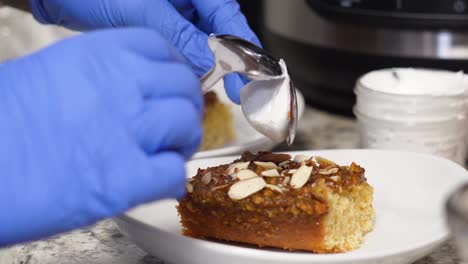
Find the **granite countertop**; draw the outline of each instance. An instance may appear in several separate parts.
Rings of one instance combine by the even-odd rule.
[[[86,264],[90,263],[103,264],[163,264],[157,257],[150,256],[133,244],[119,232],[115,224],[109,219],[94,226],[67,234],[45,240],[18,246],[0,251],[0,264],[7,264]],[[304,118],[299,126],[297,139],[294,148],[298,150],[316,149],[356,148],[358,144],[358,136],[356,123],[351,119],[340,117],[312,109],[307,109],[305,113]],[[459,260],[456,255],[452,241],[449,241],[429,256],[414,264],[457,264]],[[278,146],[277,151],[290,150],[285,146]]]

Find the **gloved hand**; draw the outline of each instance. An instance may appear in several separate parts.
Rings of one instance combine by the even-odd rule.
[[[260,45],[259,41],[248,25],[244,16],[240,11],[238,3],[234,0],[29,0],[32,11],[36,19],[43,23],[49,23],[61,25],[72,29],[85,30],[109,27],[122,27],[129,26],[148,27],[157,31],[177,47],[188,60],[199,77],[208,71],[213,65],[213,58],[207,44],[208,33],[235,35]],[[232,74],[225,78],[225,84],[228,95],[235,103],[240,103],[240,89],[247,83],[245,79],[236,74]]]
[[[181,197],[185,191],[185,174],[184,163],[199,146],[201,139],[201,130],[203,102],[199,80],[189,67],[181,62],[182,56],[155,31],[140,29],[123,29],[91,33],[66,40],[30,56],[11,61],[0,65],[0,246],[35,239],[91,224],[100,219],[113,216],[139,204],[162,198]]]

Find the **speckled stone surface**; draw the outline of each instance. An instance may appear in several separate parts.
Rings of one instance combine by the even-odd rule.
[[[150,256],[134,245],[119,232],[113,221],[108,220],[91,227],[53,238],[24,245],[20,245],[6,250],[0,250],[0,264],[86,264],[90,263],[103,264],[164,264],[156,257]],[[354,120],[332,115],[312,109],[307,109],[298,129],[298,136],[293,148],[291,149],[284,145],[277,147],[277,151],[316,149],[352,148],[358,147],[358,138],[357,127]],[[449,241],[426,258],[422,259],[414,264],[454,264],[459,263],[453,243]]]

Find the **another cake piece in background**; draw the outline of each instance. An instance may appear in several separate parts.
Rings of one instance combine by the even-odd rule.
[[[233,140],[234,140],[235,136],[234,126],[234,122],[232,114],[228,106],[219,100],[219,99],[215,92],[209,92],[204,95],[205,101],[205,113],[203,125],[204,134],[203,137],[202,145],[200,149],[202,151],[211,149],[221,147]]]
[[[291,155],[262,152],[255,154],[245,152],[240,159],[228,164],[198,170],[197,175],[187,183],[187,195],[180,202],[178,207],[184,234],[193,237],[245,243],[263,247],[272,247],[290,250],[304,250],[319,253],[329,253],[346,252],[358,248],[363,242],[364,235],[373,229],[374,211],[372,204],[373,200],[373,188],[368,184],[364,174],[365,170],[353,162],[350,166],[340,166],[328,160],[318,157],[297,156],[291,160]]]

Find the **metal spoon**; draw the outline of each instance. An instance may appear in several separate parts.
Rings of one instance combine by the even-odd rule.
[[[230,35],[211,35],[208,40],[208,44],[215,58],[215,65],[206,75],[201,78],[202,88],[205,93],[210,89],[221,79],[226,75],[235,72],[243,74],[252,80],[263,80],[282,75],[282,70],[276,59],[264,50],[249,42],[240,38]]]
[[[297,105],[297,100],[295,88],[286,71],[285,65],[281,65],[276,59],[264,50],[247,41],[231,35],[211,35],[208,42],[209,46],[213,53],[215,60],[215,65],[206,75],[201,78],[202,89],[205,92],[209,91],[214,85],[226,75],[234,72],[242,74],[246,76],[253,81],[247,87],[242,98],[259,98],[260,100],[245,102],[242,99],[241,105],[244,115],[251,125],[258,131],[273,141],[278,142],[286,140],[287,144],[290,145],[294,142],[298,114]],[[286,112],[287,118],[287,125],[278,122],[284,122],[284,118],[279,118],[275,119],[275,116],[267,116],[265,119],[259,118],[258,112],[262,110],[265,114],[265,108],[269,109],[278,105],[269,106],[268,103],[277,101],[282,98],[273,98],[276,96],[284,96],[284,81],[288,81],[289,91],[283,100],[289,98],[289,108]],[[277,89],[278,92],[273,91],[265,92],[268,89]],[[278,93],[281,89],[282,93]]]

